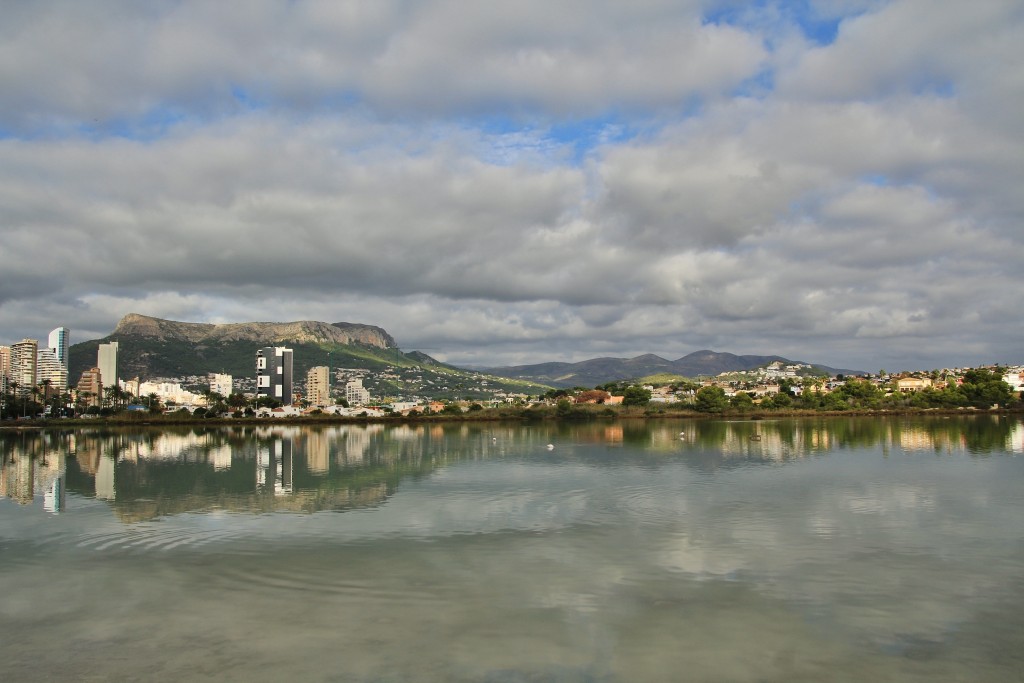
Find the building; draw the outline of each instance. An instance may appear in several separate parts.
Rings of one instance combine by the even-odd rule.
[[[60,363],[52,348],[38,349],[37,358],[37,367],[36,372],[37,384],[48,385],[50,392],[62,393],[68,388],[68,374],[66,366]]]
[[[58,362],[62,365],[66,371],[69,367],[70,331],[64,327],[59,327],[49,332],[48,343],[48,348],[52,351]],[[62,388],[67,388],[67,384]]]
[[[18,394],[25,396],[31,392],[36,383],[36,377],[38,353],[38,340],[24,339],[22,341],[11,345],[10,378],[12,386],[16,383]]]
[[[292,350],[285,347],[265,347],[256,351],[256,389],[257,397],[269,397],[277,400],[286,405],[291,405],[293,396],[292,390],[293,356]]]
[[[210,379],[210,391],[221,395],[226,398],[230,396],[233,392],[233,378],[231,374],[212,373]]]
[[[370,402],[370,396],[368,391],[363,387],[361,378],[352,379],[346,384],[345,391],[345,398],[350,406],[363,405]]]
[[[139,387],[140,396],[147,397],[154,395],[166,405],[189,406],[196,406],[205,403],[205,399],[199,395],[185,390],[178,382],[140,382]]]
[[[108,342],[110,343],[100,344],[98,348],[97,361],[97,366],[100,371],[104,386],[118,386],[118,342]]]
[[[318,406],[325,406],[330,404],[330,392],[329,369],[327,366],[318,366],[310,369],[307,374],[306,383],[306,398],[311,405]]]
[[[140,377],[136,377],[130,380],[120,380],[119,385],[125,395],[137,397],[141,397],[140,390]]]
[[[1016,392],[1020,392],[1024,391],[1024,369],[1020,368],[1012,368],[1007,370],[1003,377],[1003,381],[1010,385],[1012,390]]]
[[[9,346],[0,346],[0,393],[6,394],[8,390],[8,385],[10,378],[11,350]]]
[[[900,392],[912,392],[919,391],[932,386],[932,379],[925,377],[906,377],[897,380],[897,387]]]
[[[76,390],[78,399],[88,406],[98,406],[101,404],[103,385],[101,371],[97,366],[83,372],[78,382]]]

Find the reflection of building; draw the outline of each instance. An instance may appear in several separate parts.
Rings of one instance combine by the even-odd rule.
[[[116,498],[115,487],[115,467],[116,461],[112,455],[101,455],[95,475],[95,494],[97,499],[113,500]]]
[[[310,472],[318,474],[326,474],[329,469],[329,441],[325,433],[320,431],[308,431],[305,443],[305,451],[307,466]]]
[[[110,342],[99,345],[97,355],[97,367],[99,368],[104,385],[110,387],[118,386],[118,350],[119,346],[118,342]]]
[[[1011,452],[1017,454],[1024,453],[1024,426],[1019,421],[1011,429],[1007,441],[1007,449]]]
[[[284,347],[265,347],[256,351],[256,391],[258,397],[269,397],[277,400],[286,405],[292,405],[292,378],[293,356],[292,350]]]
[[[224,445],[214,448],[209,451],[208,457],[209,461],[213,466],[216,471],[230,470],[232,462],[232,449],[229,443]]]
[[[316,406],[324,406],[330,404],[329,368],[326,366],[318,366],[310,369],[307,374],[306,385],[306,397],[310,404]]]
[[[26,453],[18,453],[5,457],[0,468],[0,494],[10,498],[22,504],[30,504],[33,498],[32,457]]]
[[[283,496],[292,492],[294,461],[292,453],[292,438],[276,439],[263,445],[257,450],[257,487],[266,487],[269,482],[273,481],[273,491],[275,496]]]
[[[932,431],[921,428],[906,428],[900,431],[899,440],[901,448],[908,451],[921,450],[935,450],[936,444]]]

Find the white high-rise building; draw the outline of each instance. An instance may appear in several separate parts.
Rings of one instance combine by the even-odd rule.
[[[221,395],[226,398],[230,396],[233,392],[233,376],[228,374],[213,373],[210,378],[210,391]]]
[[[118,387],[118,342],[109,342],[98,346],[97,363],[104,387]]]
[[[327,366],[317,366],[310,369],[307,374],[306,385],[306,397],[310,404],[316,406],[327,406],[330,402],[329,370]]]
[[[349,381],[346,386],[345,391],[346,400],[350,406],[354,406],[363,405],[370,402],[370,394],[362,385],[362,379],[357,378]]]
[[[48,342],[48,346],[53,352],[56,358],[67,371],[69,364],[70,332],[66,327],[59,327],[49,332]]]
[[[36,384],[48,383],[49,387],[59,393],[67,389],[68,385],[68,377],[67,368],[58,359],[52,347],[38,350],[37,357]]]
[[[8,390],[8,383],[10,379],[11,350],[9,346],[0,346],[0,393],[6,394]]]
[[[17,390],[20,395],[28,395],[36,384],[36,376],[38,349],[38,341],[33,339],[23,339],[22,341],[11,345],[11,364],[10,375],[11,383],[17,383]]]

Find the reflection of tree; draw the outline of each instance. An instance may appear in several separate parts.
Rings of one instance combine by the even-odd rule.
[[[74,432],[12,432],[0,434],[5,469],[23,455],[42,458],[49,453],[67,454],[67,491],[86,496],[99,495],[100,484],[120,516],[126,521],[215,508],[249,512],[342,510],[377,505],[398,490],[404,480],[420,478],[455,462],[514,454],[553,462],[580,461],[590,466],[620,466],[624,463],[656,467],[668,459],[678,459],[702,470],[784,462],[842,449],[933,450],[937,452],[998,453],[1021,441],[1022,427],[1020,419],[988,415],[956,417],[854,417],[768,420],[634,420],[536,424],[462,423],[314,427],[251,425],[216,427],[85,429]],[[279,470],[288,476],[284,486],[274,486]],[[4,469],[5,482],[14,482],[14,470]]]

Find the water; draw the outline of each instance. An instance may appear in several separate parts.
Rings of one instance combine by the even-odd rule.
[[[0,523],[0,650],[4,680],[19,681],[654,681],[1024,681],[1024,426],[1018,418],[967,418],[859,418],[742,422],[661,421],[550,426],[476,425],[21,432],[1,434]]]

